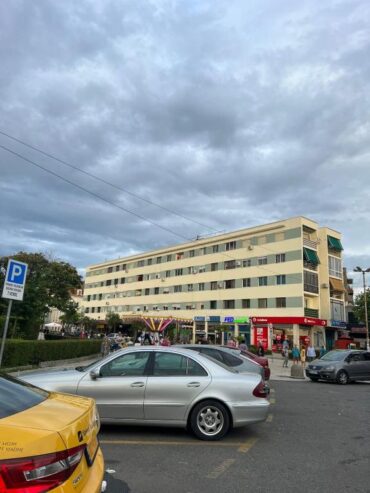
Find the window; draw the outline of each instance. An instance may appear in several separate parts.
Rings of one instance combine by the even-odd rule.
[[[212,252],[214,253],[218,253],[219,249],[219,245],[213,245],[212,248]]]
[[[112,283],[112,281],[111,280],[107,280],[106,282],[106,286],[110,286]]]
[[[102,294],[101,292],[98,296],[98,299],[101,300],[102,300]]]
[[[206,267],[204,266],[199,266],[199,273],[202,273],[206,271]]]
[[[92,307],[91,309],[91,313],[95,313],[95,307]]]
[[[279,285],[285,285],[286,283],[286,275],[277,275],[276,278],[276,284]]]
[[[159,287],[155,287],[154,290],[154,294],[157,295],[159,294]]]
[[[267,298],[259,298],[258,301],[258,308],[267,308]]]
[[[150,352],[142,352],[138,352],[126,354],[119,356],[102,367],[99,374],[103,377],[113,377],[136,376],[143,376],[145,371],[146,366],[149,358]]]
[[[49,393],[45,391],[16,380],[11,377],[4,374],[0,379],[0,390],[1,400],[0,419],[11,416],[36,406],[48,398]]]
[[[206,252],[206,247],[201,248],[201,251],[200,251],[202,255],[204,255],[208,252]]]
[[[243,288],[248,287],[252,286],[251,285],[251,278],[244,278],[242,281]]]
[[[144,294],[145,295],[150,295],[150,289],[148,288],[146,288]]]
[[[236,248],[236,241],[233,241],[226,243],[226,251],[235,250]]]
[[[169,270],[167,270],[165,274],[166,279],[167,278],[171,276],[171,271]]]
[[[217,309],[217,301],[215,300],[211,300],[210,303],[210,309]]]
[[[143,281],[143,275],[138,275],[137,277],[137,281]]]
[[[259,286],[267,286],[267,278],[268,280],[267,276],[263,276],[258,278],[259,282]]]
[[[168,263],[169,262],[172,261],[172,255],[167,255],[166,259]]]
[[[137,262],[137,267],[143,267],[144,265],[144,260],[141,260]]]
[[[218,263],[212,263],[211,266],[211,271],[217,271],[218,269]]]
[[[244,260],[243,261],[243,267],[251,267],[251,259],[246,259]]]
[[[179,276],[183,275],[183,269],[181,268],[179,269],[175,269],[175,276]]]
[[[329,276],[333,276],[335,277],[342,278],[342,262],[340,258],[329,256]]]
[[[194,257],[195,255],[195,250],[190,250],[189,253],[189,257]]]
[[[217,281],[212,281],[210,285],[211,290],[217,290]]]
[[[168,306],[164,305],[162,309],[165,311],[168,310]]]
[[[286,258],[285,260],[285,253],[280,253],[282,254],[277,254],[276,257],[276,263],[280,263],[285,262]]]
[[[188,284],[187,288],[188,292],[189,292],[193,291],[193,284]]]
[[[180,252],[176,254],[176,260],[180,260],[183,259],[184,255],[184,252]]]
[[[203,283],[199,283],[198,287],[199,285],[199,291],[204,291],[205,289],[205,284]]]
[[[161,257],[157,257],[156,262],[158,264],[160,264],[162,259]]]
[[[147,266],[152,265],[152,259],[151,258],[147,260],[147,265],[149,265]]]
[[[112,273],[113,271],[113,267],[109,267],[107,271],[108,273]]]
[[[265,256],[266,257],[262,257],[258,258],[258,265],[263,265],[267,264],[267,257]]]
[[[207,376],[207,372],[196,362],[190,358],[178,354],[161,352],[156,352],[154,361],[153,376]]]
[[[276,308],[286,308],[286,298],[284,297],[280,297],[276,298]]]
[[[225,261],[224,264],[224,268],[225,270],[229,269],[233,269],[236,268],[236,262],[235,260],[231,260],[229,261]]]
[[[331,318],[332,320],[343,321],[345,320],[344,309],[344,303],[338,300],[332,300],[330,301],[331,311]]]
[[[117,273],[120,269],[120,267],[118,264],[115,268],[115,269]]]
[[[230,289],[235,288],[235,280],[226,280],[224,284],[225,289]]]
[[[235,300],[224,300],[223,305],[224,303],[224,309],[234,309],[235,307]]]
[[[88,295],[87,297],[87,301],[91,301],[91,295]]]
[[[181,285],[177,285],[175,286],[174,287],[174,291],[175,293],[182,292],[182,287]]]
[[[318,275],[315,273],[304,270],[304,291],[308,292],[317,293],[319,292],[318,281]]]
[[[242,308],[250,308],[250,299],[242,299]]]

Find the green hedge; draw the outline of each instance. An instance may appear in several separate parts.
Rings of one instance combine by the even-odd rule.
[[[42,362],[47,361],[54,361],[80,357],[100,353],[101,345],[101,340],[59,340],[55,341],[23,340],[7,340],[6,342],[2,366],[6,368],[11,368],[28,365],[37,365]]]

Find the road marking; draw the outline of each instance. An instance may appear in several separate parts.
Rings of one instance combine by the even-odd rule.
[[[235,461],[235,459],[226,459],[218,466],[206,476],[206,478],[211,479],[216,479],[227,471],[230,467]]]
[[[255,437],[251,437],[245,442],[240,445],[238,449],[238,452],[243,453],[247,453],[255,444],[258,440],[259,439]]]
[[[266,420],[267,423],[271,423],[273,419],[273,415],[271,414],[269,414]]]
[[[193,446],[205,446],[228,447],[239,447],[243,446],[246,442],[217,442],[195,441],[166,441],[144,440],[100,440],[100,444],[115,445],[146,445],[153,446],[151,445],[159,446],[157,445],[172,446],[184,445]]]
[[[275,393],[275,389],[271,388],[270,389],[270,393]]]
[[[274,405],[276,403],[276,399],[274,398],[270,398],[270,404]]]

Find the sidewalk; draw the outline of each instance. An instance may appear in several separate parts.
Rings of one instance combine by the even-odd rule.
[[[275,354],[265,356],[269,359],[269,365],[271,372],[270,380],[296,381],[298,382],[309,381],[308,377],[304,376],[304,379],[300,378],[295,378],[291,377],[291,372],[292,360],[289,359],[288,368],[283,367],[283,357],[277,353],[273,353]]]

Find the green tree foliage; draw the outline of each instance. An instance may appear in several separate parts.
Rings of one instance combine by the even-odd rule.
[[[108,325],[109,329],[114,332],[116,331],[116,329],[122,322],[118,314],[116,313],[109,313],[106,318]]]
[[[362,292],[355,297],[354,310],[354,311],[357,321],[365,323],[365,300],[364,293]],[[367,311],[368,317],[370,320],[370,289],[369,287],[366,291],[367,305]]]
[[[14,301],[12,309],[12,318],[10,324],[10,334],[14,336],[32,339],[36,338],[39,328],[50,308],[54,307],[62,311],[71,311],[70,291],[81,287],[82,281],[76,269],[68,263],[49,258],[41,253],[32,253],[21,252],[1,259],[1,263],[5,268],[10,257],[28,264],[28,269],[23,302]],[[0,298],[0,314],[4,317],[7,305],[7,301]],[[0,276],[1,290],[4,280],[4,276]],[[2,332],[3,325],[2,323],[0,330]]]

